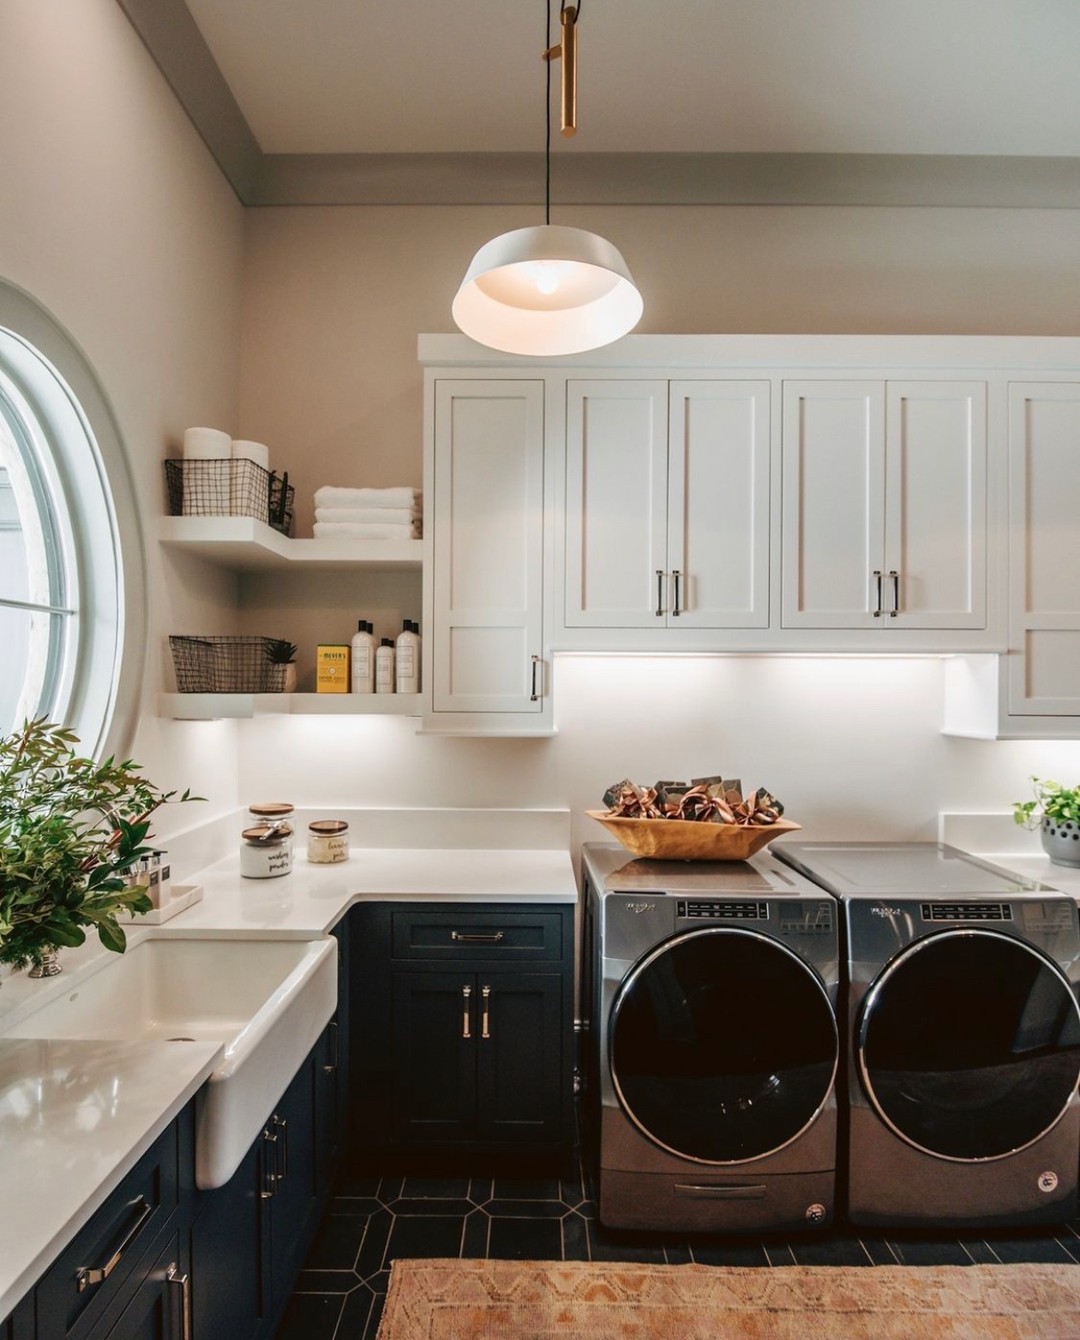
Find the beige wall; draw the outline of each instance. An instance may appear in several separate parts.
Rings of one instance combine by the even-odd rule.
[[[235,804],[235,748],[230,730],[226,748],[207,753],[194,729],[160,721],[154,715],[163,640],[168,631],[214,630],[228,620],[236,581],[213,574],[201,564],[177,565],[163,556],[153,536],[163,502],[161,460],[178,445],[184,428],[196,422],[235,428],[243,211],[114,0],[2,0],[0,24],[0,277],[29,292],[67,330],[94,368],[112,405],[129,458],[145,526],[149,600],[148,665],[141,707],[124,705],[131,726],[124,744],[164,786],[191,786],[211,798],[211,809]]]

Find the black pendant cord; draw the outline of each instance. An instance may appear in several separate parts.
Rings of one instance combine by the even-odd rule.
[[[545,110],[546,114],[545,123],[546,130],[545,137],[545,224],[550,225],[551,175],[551,59],[546,56]],[[551,0],[547,0],[546,15],[545,52],[549,52],[551,47]]]

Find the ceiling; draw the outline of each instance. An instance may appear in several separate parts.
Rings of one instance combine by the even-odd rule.
[[[1080,4],[1073,0],[643,0],[580,0],[578,148],[593,151],[1014,155],[1080,156]],[[187,0],[187,5],[264,153],[280,154],[532,151],[543,146],[545,0]],[[552,1],[557,30],[559,0]]]
[[[665,0],[579,0],[579,131],[571,140],[553,135],[553,174],[557,197],[566,204],[855,204],[1080,208],[1080,0]],[[244,204],[535,203],[543,187],[546,0],[118,0]],[[555,37],[560,0],[550,0]]]

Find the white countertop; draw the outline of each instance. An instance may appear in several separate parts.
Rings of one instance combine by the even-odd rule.
[[[303,849],[296,851],[292,873],[266,880],[240,877],[238,856],[232,855],[199,873],[197,880],[204,889],[203,901],[179,914],[161,928],[180,935],[311,938],[326,933],[353,903],[361,901],[449,901],[575,903],[577,888],[568,851],[551,850],[493,850],[368,848],[354,853],[347,862],[331,865],[309,864]]]
[[[56,1041],[0,1038],[0,1180],[4,1209],[0,1219],[0,1320],[7,1316],[60,1251],[203,1084],[224,1052],[216,1043],[175,1043]]]
[[[5,1318],[65,1245],[212,1072],[224,1049],[211,1043],[29,1041],[0,1035],[0,1198],[9,1211],[0,1217],[0,1322]],[[191,875],[185,870],[180,882],[202,884],[203,900],[158,927],[128,927],[129,945],[156,936],[313,939],[323,937],[354,902],[383,900],[575,903],[577,887],[568,850],[562,846],[523,848],[453,846],[452,812],[448,812],[444,847],[361,847],[340,865],[310,864],[299,847],[290,875],[264,880],[242,879],[236,852]],[[0,1034],[5,1020],[24,1016],[28,1006],[64,991],[109,955],[93,937],[79,949],[62,951],[63,974],[34,983],[21,973],[0,978]],[[473,837],[485,834],[473,815],[461,829]],[[387,832],[401,837],[401,820],[387,812]],[[535,831],[521,820],[521,837]],[[541,820],[551,830],[552,813]],[[5,1030],[17,1036],[17,1021]]]

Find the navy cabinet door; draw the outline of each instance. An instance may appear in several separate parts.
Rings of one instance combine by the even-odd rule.
[[[117,1321],[107,1332],[107,1340],[171,1340],[184,1334],[183,1312],[187,1304],[186,1290],[191,1288],[183,1239],[185,1235],[178,1231],[172,1234],[150,1269],[141,1280],[135,1293]]]
[[[392,1123],[398,1140],[438,1144],[474,1137],[477,1106],[476,1080],[478,1023],[476,979],[471,973],[401,971],[392,974],[392,1034],[395,1063]]]
[[[562,1132],[560,1077],[563,1069],[562,1006],[563,982],[561,973],[478,975],[478,1132],[482,1139],[510,1143],[538,1144],[557,1140]]]
[[[262,1196],[263,1178],[263,1142],[261,1138],[253,1143],[236,1173],[225,1186],[202,1195],[196,1207],[197,1217],[192,1230],[193,1331],[196,1337],[226,1337],[230,1340],[249,1340],[256,1335],[269,1306],[265,1254],[268,1241]]]
[[[275,1313],[283,1302],[299,1269],[320,1204],[317,1196],[316,1155],[315,1067],[322,1048],[318,1044],[296,1075],[276,1107],[268,1125],[273,1161],[273,1194],[269,1202],[271,1224],[270,1272],[273,1283]]]

